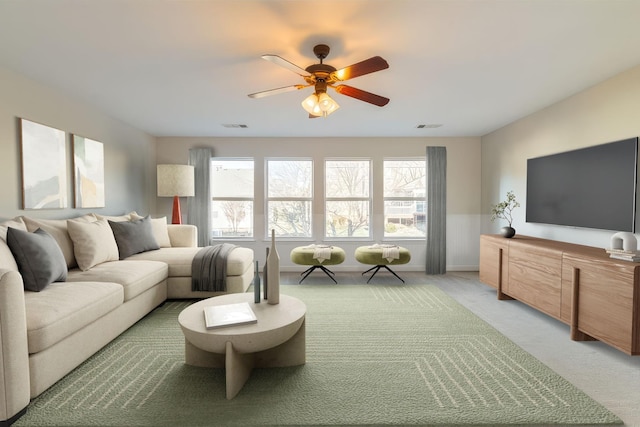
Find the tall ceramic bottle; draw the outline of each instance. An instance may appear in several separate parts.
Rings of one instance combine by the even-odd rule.
[[[279,260],[279,256],[275,244],[275,230],[272,229],[272,238],[271,247],[269,251],[266,264],[267,266],[267,284],[268,282],[267,299],[269,304],[279,304],[279,281],[280,277]]]

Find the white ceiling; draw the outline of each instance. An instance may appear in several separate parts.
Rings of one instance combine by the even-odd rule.
[[[481,136],[617,74],[640,63],[640,37],[637,23],[640,16],[640,0],[344,0],[340,1],[204,0],[0,0],[0,65],[87,101],[114,117],[157,136]],[[311,49],[321,42],[333,48],[325,63],[341,68],[379,54],[389,62],[391,68],[347,81],[349,85],[390,98],[390,104],[380,108],[330,91],[342,108],[326,119],[310,119],[299,103],[311,92],[311,88],[258,99],[246,97],[250,93],[304,82],[292,72],[260,58],[263,53],[276,54],[304,68],[317,61]],[[222,124],[247,124],[247,129],[228,129]],[[443,124],[438,128],[415,129],[418,124]]]

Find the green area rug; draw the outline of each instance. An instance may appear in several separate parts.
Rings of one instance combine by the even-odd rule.
[[[229,401],[225,398],[224,370],[189,367],[184,364],[184,340],[177,321],[177,314],[189,304],[185,301],[168,301],[31,403],[25,416],[15,426],[57,425],[165,426],[332,425],[538,425],[563,424],[621,424],[620,419],[434,286],[323,285],[281,286],[281,292],[301,299],[307,306],[307,362],[304,366],[273,369],[256,369],[236,398]]]

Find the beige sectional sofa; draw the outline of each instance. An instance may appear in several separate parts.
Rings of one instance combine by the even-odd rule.
[[[215,295],[220,292],[191,292],[191,262],[199,249],[196,243],[196,227],[189,225],[167,225],[165,219],[142,218],[133,213],[118,217],[103,217],[91,214],[69,220],[43,220],[21,217],[0,224],[0,425],[9,425],[23,413],[32,398],[36,397],[168,298],[201,298]],[[114,237],[108,236],[109,221],[124,222],[124,226],[138,228],[137,224],[151,225],[151,234],[159,249],[145,250],[120,260],[120,254],[131,249],[120,245],[122,239],[116,241],[116,252],[114,260]],[[227,257],[226,272],[227,292],[246,292],[254,275],[253,250],[236,246]],[[58,262],[51,268],[32,255],[24,257],[21,252],[23,245],[29,250],[33,249],[19,239],[35,237],[49,243],[52,237],[60,251],[54,250]],[[48,284],[38,291],[24,289],[41,271],[62,268],[66,275],[65,280]],[[139,245],[140,239],[135,238],[132,246]]]

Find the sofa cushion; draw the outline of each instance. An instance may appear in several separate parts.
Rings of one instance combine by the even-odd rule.
[[[114,235],[118,247],[119,255],[119,259],[122,260],[134,254],[158,249],[160,248],[153,235],[151,224],[151,220],[148,215],[147,217],[130,221],[124,221],[118,222],[112,221],[108,221]]]
[[[190,277],[192,262],[195,255],[201,248],[195,247],[176,247],[174,248],[161,248],[160,250],[136,254],[129,258],[129,260],[148,260],[164,262],[168,265],[168,277]]]
[[[73,242],[75,256],[78,266],[81,270],[85,271],[103,262],[118,260],[119,258],[118,248],[111,228],[105,218],[94,222],[88,223],[75,220],[67,220],[69,234]]]
[[[16,261],[19,271],[22,276],[25,290],[39,292],[52,282],[65,281],[67,276],[67,265],[63,253],[54,238],[48,233],[41,229],[37,229],[33,233],[9,227],[7,233],[7,243]]]
[[[198,247],[197,227],[193,225],[189,224],[167,224],[167,230],[169,235],[171,247]]]
[[[166,215],[165,217],[155,218],[150,218],[151,222],[152,232],[155,239],[158,244],[161,248],[167,247],[171,247],[171,243],[168,231],[168,227]],[[132,219],[139,219],[143,218],[142,216],[132,213]]]
[[[67,228],[67,220],[41,219],[36,219],[27,217],[23,217],[23,219],[28,231],[32,232],[39,228],[40,228],[51,234],[58,244],[64,255],[68,268],[73,268],[77,266],[74,250],[74,245]],[[83,222],[92,222],[96,220],[95,216],[92,214],[88,214],[73,219],[74,221]]]
[[[194,257],[202,248],[198,247],[174,247],[170,248],[162,248],[158,251],[154,251],[137,254],[129,258],[132,260],[150,260],[166,262],[169,266],[169,277],[190,277],[193,259]],[[239,276],[245,273],[249,267],[253,265],[254,259],[253,249],[241,247],[237,247],[228,255],[227,262],[227,276]]]
[[[62,282],[52,284],[41,292],[25,292],[28,343],[29,353],[37,353],[49,347],[93,322],[119,306],[123,303],[123,287],[115,283],[99,282]]]
[[[253,264],[254,260],[254,253],[252,249],[243,247],[236,247],[229,255],[227,261],[227,276],[240,276],[244,274]]]
[[[0,269],[5,269],[13,271],[18,271],[18,267],[14,257],[9,247],[6,243],[6,239],[7,231],[9,227],[25,231],[28,231],[21,216],[16,218],[0,223]]]
[[[168,269],[167,264],[161,262],[134,260],[124,260],[120,261],[108,262],[97,265],[88,271],[70,270],[66,281],[71,282],[97,281],[114,282],[122,285],[124,292],[124,302],[128,301],[137,296],[161,282],[165,281],[168,276]]]

